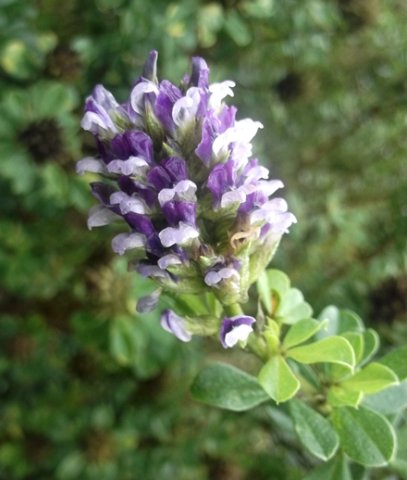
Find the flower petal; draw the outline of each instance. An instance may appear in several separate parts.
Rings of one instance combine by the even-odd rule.
[[[228,318],[228,317],[223,319],[220,332],[220,339],[222,344],[224,348],[230,348],[236,345],[240,341],[246,342],[249,335],[252,333],[253,329],[252,325],[255,323],[256,319],[250,316],[240,315]]]
[[[190,87],[187,92],[185,96],[176,101],[173,107],[172,113],[172,117],[175,124],[180,127],[190,122],[195,119],[201,100],[201,90],[196,87]]]
[[[141,214],[146,214],[146,207],[143,201],[139,198],[134,197],[129,195],[122,191],[118,191],[113,193],[110,197],[110,203],[113,205],[119,205],[120,212],[124,215],[130,212]]]
[[[106,173],[106,167],[104,163],[98,159],[91,157],[86,157],[77,162],[76,167],[76,172],[81,175],[86,172],[97,173]]]
[[[186,330],[186,324],[185,320],[174,312],[170,310],[166,310],[162,313],[160,322],[163,329],[176,336],[180,340],[184,342],[189,342],[193,336]]]
[[[150,312],[155,309],[160,299],[161,294],[162,290],[160,287],[150,294],[141,298],[137,301],[136,310],[139,313],[146,313]]]
[[[122,255],[128,250],[138,248],[145,248],[145,236],[141,234],[137,233],[122,233],[115,236],[112,240],[112,248],[114,252],[120,254],[118,255]]]
[[[154,93],[158,95],[159,91],[157,85],[153,82],[149,80],[143,80],[136,85],[133,89],[130,96],[130,103],[135,113],[144,114],[144,98],[145,94],[150,93]]]
[[[161,257],[158,261],[158,265],[161,269],[165,270],[168,267],[172,265],[177,265],[182,264],[182,261],[178,255],[174,254],[168,254]]]
[[[181,221],[177,227],[168,227],[164,229],[159,233],[159,237],[161,242],[164,247],[170,247],[174,245],[183,245],[200,236],[198,229]]]
[[[196,201],[196,197],[195,193],[197,189],[197,185],[190,180],[181,180],[172,188],[166,188],[161,190],[158,195],[158,200],[161,206],[162,206],[176,197],[179,200]]]
[[[234,276],[238,279],[240,278],[239,274],[236,270],[236,269],[229,267],[226,267],[222,268],[218,271],[212,270],[207,273],[204,278],[205,283],[209,286],[214,286],[221,282],[222,280],[227,279],[228,279]]]
[[[126,176],[135,175],[143,175],[148,167],[148,163],[141,157],[132,156],[125,160],[113,160],[107,164],[107,170],[111,173],[121,174]]]
[[[116,214],[109,209],[101,205],[96,205],[90,209],[88,218],[87,223],[89,230],[95,227],[103,226],[111,223],[119,218]]]
[[[235,81],[228,80],[218,83],[214,83],[209,86],[209,90],[211,94],[209,98],[208,104],[209,108],[215,109],[216,110],[220,108],[223,99],[227,96],[233,97],[234,93],[232,89],[235,85]]]

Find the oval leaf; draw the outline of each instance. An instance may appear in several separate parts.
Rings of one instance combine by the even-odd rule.
[[[395,453],[396,441],[395,433],[391,425],[385,417],[364,407],[360,407],[356,409],[349,407],[341,407],[333,411],[332,416],[332,420],[335,428],[339,436],[342,448],[347,455],[357,463],[367,466],[373,467],[386,466]]]
[[[363,393],[358,391],[352,391],[346,390],[339,386],[334,385],[329,389],[327,397],[328,403],[333,407],[339,407],[346,406],[357,407],[363,399]]]
[[[280,303],[276,312],[276,316],[282,318],[283,323],[288,324],[294,324],[303,319],[311,317],[312,313],[312,309],[308,303],[304,301],[303,295],[301,291],[295,288],[292,288],[285,293],[281,298]]]
[[[258,378],[260,384],[272,399],[276,401],[276,403],[285,402],[294,396],[300,387],[300,383],[282,356],[274,356],[261,368]]]
[[[290,403],[290,412],[294,422],[294,426],[300,440],[304,447],[308,449],[315,456],[325,461],[332,457],[336,451],[339,445],[338,437],[330,422],[302,401],[293,399]]]
[[[290,348],[296,345],[300,344],[304,342],[310,338],[325,325],[325,322],[321,322],[311,318],[301,320],[292,326],[288,331],[284,339],[283,344],[284,348]]]
[[[396,413],[403,410],[407,405],[407,380],[397,385],[390,387],[385,390],[375,394],[367,396],[363,401],[364,405],[378,412],[386,415]]]
[[[269,399],[268,395],[260,386],[256,378],[230,365],[219,363],[207,367],[198,373],[191,387],[191,394],[197,400],[210,405],[234,411],[244,411],[252,408]]]
[[[344,337],[334,336],[307,345],[294,348],[287,352],[287,356],[301,363],[310,364],[323,362],[330,363],[334,363],[351,367],[355,366],[355,357],[353,349],[350,344]]]
[[[352,347],[354,351],[355,355],[355,363],[357,364],[361,361],[363,357],[364,345],[364,337],[363,333],[357,332],[347,332],[341,335],[348,340]]]
[[[379,360],[378,361],[393,370],[401,381],[407,378],[407,346],[403,346],[394,350],[390,352]]]
[[[360,332],[363,331],[363,323],[359,316],[348,310],[340,310],[334,306],[327,306],[321,313],[318,318],[321,320],[327,320],[327,328],[326,328],[318,333],[317,337],[320,338],[330,337],[334,335],[338,335],[345,332],[352,331]]]
[[[272,296],[273,292],[278,294],[279,298],[280,298],[289,290],[290,286],[290,281],[287,275],[282,272],[278,270],[273,269],[269,269],[262,273],[259,278],[257,282],[257,286],[259,297],[265,308],[267,313],[271,314],[273,311],[273,305]]]
[[[360,361],[361,364],[364,364],[368,362],[378,350],[380,342],[379,336],[373,329],[369,329],[363,332],[364,344],[364,348],[362,358]]]
[[[387,367],[378,363],[371,363],[351,377],[351,378],[341,383],[343,388],[354,391],[360,391],[364,393],[376,393],[385,389],[393,385],[397,385],[399,382],[397,377],[393,371]]]
[[[304,480],[352,480],[352,476],[350,470],[347,459],[344,455],[337,455],[328,462],[318,467],[305,477]]]

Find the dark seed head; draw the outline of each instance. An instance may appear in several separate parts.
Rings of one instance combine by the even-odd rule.
[[[369,300],[370,306],[369,311],[369,316],[372,323],[379,324],[391,324],[397,320],[407,320],[407,275],[403,275],[395,278],[389,278],[383,282],[372,291],[369,296]]]
[[[300,97],[304,90],[304,84],[303,77],[298,73],[294,72],[290,72],[280,80],[274,85],[274,89],[282,101],[289,102],[295,100]]]
[[[68,46],[64,45],[58,45],[47,57],[46,71],[51,77],[62,80],[69,81],[74,81],[79,77],[81,69],[81,63],[77,53]]]
[[[47,160],[59,156],[63,151],[63,143],[61,127],[57,123],[55,119],[50,118],[32,122],[18,134],[18,140],[26,148],[33,158],[38,164],[43,164]]]

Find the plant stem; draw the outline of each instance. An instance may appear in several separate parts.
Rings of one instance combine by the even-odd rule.
[[[239,315],[243,315],[244,313],[240,305],[241,304],[233,304],[231,305],[223,305],[223,307],[225,314],[232,317],[235,316]]]

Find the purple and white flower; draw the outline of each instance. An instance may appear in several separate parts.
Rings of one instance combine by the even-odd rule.
[[[220,336],[221,343],[224,348],[230,348],[234,346],[239,342],[247,342],[248,337],[253,331],[253,324],[255,323],[255,319],[251,316],[237,315],[238,316],[228,317],[224,318],[221,325]]]
[[[192,339],[192,334],[188,332],[186,323],[185,319],[179,316],[171,310],[166,310],[162,313],[160,322],[163,329],[176,336],[180,340],[184,342],[188,342]]]
[[[152,278],[163,290],[176,293],[213,294],[221,305],[246,302],[248,289],[269,262],[282,236],[296,220],[284,199],[271,197],[284,186],[280,180],[269,179],[269,171],[252,156],[252,141],[262,124],[249,118],[236,120],[236,108],[225,104],[226,97],[233,97],[234,81],[209,84],[209,68],[201,57],[192,58],[192,74],[185,76],[178,87],[167,80],[158,81],[156,73],[157,52],[151,51],[142,73],[130,90],[127,100],[120,104],[103,86],[98,85],[86,102],[81,126],[95,136],[99,154],[94,158],[87,157],[76,164],[78,173],[102,174],[103,181],[91,183],[92,192],[100,204],[89,211],[88,228],[106,225],[116,220],[124,229],[112,239],[112,247],[116,254],[133,256],[133,265],[142,275]],[[228,347],[247,337],[254,319],[250,317],[226,319],[222,325],[222,343]],[[162,319],[162,325],[184,341],[190,338],[182,318],[167,310]],[[155,301],[146,302],[147,307],[155,305]]]

